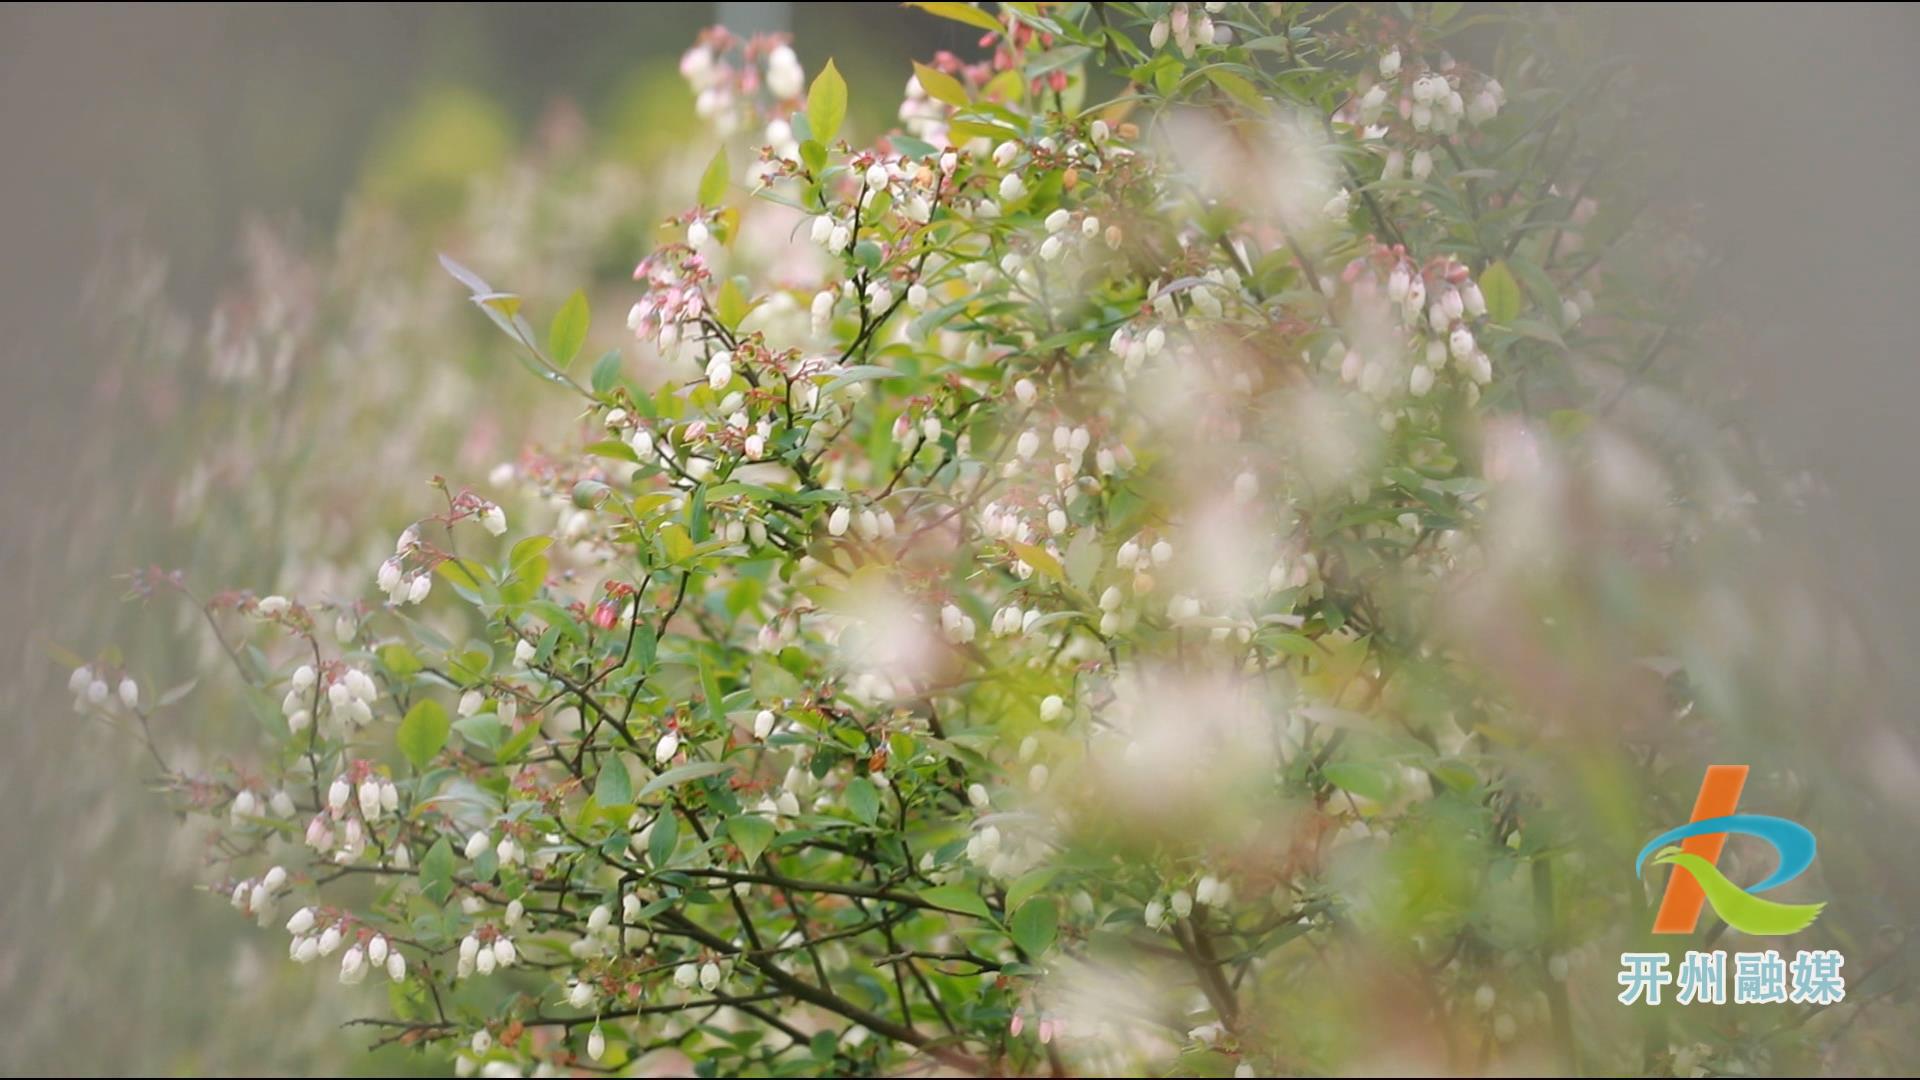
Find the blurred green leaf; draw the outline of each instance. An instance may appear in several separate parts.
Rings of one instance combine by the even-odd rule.
[[[1205,70],[1207,77],[1217,87],[1241,103],[1257,111],[1265,111],[1268,103],[1256,88],[1245,77],[1220,67],[1211,67]]]
[[[406,713],[397,729],[396,740],[398,747],[417,770],[424,770],[445,746],[451,729],[444,707],[434,700],[423,698],[415,703]]]
[[[889,367],[873,365],[856,365],[843,371],[824,386],[821,391],[822,396],[830,396],[838,391],[856,383],[877,379],[896,378],[903,374]]]
[[[971,4],[956,2],[910,2],[906,6],[920,8],[930,14],[985,30],[998,32],[1004,29],[994,18]]]
[[[1014,941],[1029,958],[1038,959],[1050,949],[1057,934],[1058,911],[1052,898],[1041,897],[1030,900],[1016,911],[1011,922],[1010,931]]]
[[[723,326],[730,330],[736,329],[755,305],[749,301],[734,279],[728,278],[722,284],[715,302],[715,314]]]
[[[1385,802],[1391,794],[1391,785],[1383,767],[1372,763],[1352,762],[1334,762],[1323,767],[1322,772],[1328,781],[1340,789],[1375,802]]]
[[[729,162],[726,148],[723,144],[717,151],[702,175],[698,190],[698,200],[702,206],[711,207],[719,205],[725,196],[730,180]]]
[[[1495,262],[1481,274],[1479,284],[1487,309],[1488,318],[1496,324],[1510,325],[1521,310],[1522,299],[1519,284],[1505,262]]]
[[[958,108],[964,108],[970,104],[970,99],[963,85],[950,75],[916,61],[913,66],[921,87],[933,98]]]
[[[397,642],[384,645],[378,651],[382,662],[392,674],[400,678],[407,678],[423,670],[423,666],[417,657],[407,645]]]
[[[1038,546],[1008,539],[1007,545],[1019,558],[1038,572],[1058,582],[1066,582],[1066,575],[1059,561],[1046,551]]]

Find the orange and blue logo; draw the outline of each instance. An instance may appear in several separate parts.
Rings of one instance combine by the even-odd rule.
[[[1788,883],[1804,872],[1816,856],[1817,844],[1813,834],[1799,823],[1784,818],[1736,812],[1749,770],[1746,765],[1717,765],[1708,767],[1688,823],[1666,831],[1647,843],[1636,858],[1636,874],[1643,874],[1648,861],[1672,867],[1652,931],[1658,934],[1685,934],[1693,932],[1703,905],[1709,905],[1730,928],[1761,937],[1794,934],[1811,924],[1826,904],[1784,904],[1755,895]],[[1779,861],[1772,874],[1746,889],[1730,881],[1716,866],[1729,835],[1737,834],[1758,837],[1773,846]]]

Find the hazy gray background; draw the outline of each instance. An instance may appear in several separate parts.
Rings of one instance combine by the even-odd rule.
[[[90,757],[88,734],[72,730],[57,668],[36,641],[99,622],[74,607],[99,600],[98,580],[127,567],[83,565],[64,502],[112,494],[121,478],[77,468],[83,443],[108,436],[89,406],[100,359],[83,348],[74,304],[87,270],[115,238],[137,233],[168,254],[177,302],[203,311],[234,268],[239,226],[249,213],[302,221],[323,238],[396,110],[433,86],[470,86],[491,98],[523,134],[555,97],[577,100],[590,121],[635,67],[679,53],[716,4],[487,7],[7,7],[0,14],[0,569],[11,617],[0,621],[0,701],[6,738],[0,808],[0,1070],[314,1068],[309,1048],[328,1039],[296,1022],[209,1042],[208,1017],[249,957],[226,944],[235,923],[219,904],[156,872],[168,826],[158,807],[116,793],[113,771],[76,767]],[[1916,265],[1920,14],[1909,8],[1722,6],[1621,7],[1606,16],[1619,43],[1641,59],[1639,91],[1661,103],[1644,136],[1671,164],[1672,184],[1702,205],[1702,240],[1728,257],[1714,288],[1761,346],[1725,358],[1747,422],[1786,466],[1811,468],[1829,491],[1813,518],[1808,550],[1873,628],[1896,716],[1919,687],[1920,579],[1908,569],[1916,513]],[[966,36],[888,5],[817,5],[799,28],[798,48],[811,71],[831,52],[843,66],[960,44]],[[777,25],[783,5],[734,5],[733,18]],[[110,837],[77,866],[72,854],[91,829]]]
[[[1911,569],[1920,505],[1914,486],[1920,446],[1920,349],[1916,349],[1916,271],[1920,269],[1920,125],[1912,112],[1920,96],[1920,68],[1911,61],[1920,40],[1920,10],[1908,5],[1625,5],[1613,19],[1620,42],[1639,57],[1662,107],[1647,133],[1682,189],[1701,204],[1701,240],[1727,258],[1716,291],[1762,346],[1725,358],[1753,430],[1785,463],[1810,468],[1830,492],[1815,521],[1814,552],[1849,596],[1871,612],[1901,700],[1912,700],[1920,635],[1920,576]]]

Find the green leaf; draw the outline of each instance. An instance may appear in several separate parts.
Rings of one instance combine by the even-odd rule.
[[[876,365],[856,365],[843,371],[824,386],[821,391],[821,396],[828,396],[852,384],[871,380],[898,377],[904,374],[892,368]]]
[[[723,693],[720,687],[717,674],[711,664],[703,660],[699,666],[700,679],[708,717],[717,725],[725,725],[725,716],[723,705]]]
[[[877,820],[880,802],[879,793],[875,785],[866,777],[854,777],[847,783],[846,790],[847,805],[858,820],[867,825],[873,825]]]
[[[606,439],[587,444],[581,450],[585,454],[638,464],[640,459],[630,444],[614,439]]]
[[[602,807],[624,806],[635,802],[631,778],[626,764],[621,755],[614,753],[603,758],[596,782],[594,793],[595,801]]]
[[[669,522],[661,526],[655,534],[668,563],[681,564],[694,555],[694,542],[685,529],[677,523]]]
[[[813,1033],[808,1044],[810,1054],[816,1061],[825,1065],[832,1065],[837,1062],[839,1042],[838,1033],[831,1028]],[[833,1072],[831,1068],[826,1072]]]
[[[620,350],[612,349],[601,356],[593,368],[591,379],[592,388],[596,394],[608,394],[616,387],[621,370],[622,358]]]
[[[1528,318],[1522,318],[1513,320],[1510,329],[1519,336],[1550,344],[1562,350],[1567,348],[1565,341],[1555,328],[1540,320]]]
[[[522,301],[519,295],[511,293],[492,293],[474,298],[485,310],[498,314],[509,321],[518,314]]]
[[[698,200],[702,206],[717,206],[725,196],[730,177],[728,158],[725,146],[721,145],[704,172],[698,188]]]
[[[571,491],[571,498],[574,504],[583,509],[597,509],[611,494],[611,489],[605,482],[589,478],[585,478],[575,483]]]
[[[502,762],[511,762],[520,758],[540,732],[540,723],[527,720],[522,728],[496,750],[496,758]]]
[[[715,314],[723,326],[730,330],[737,329],[740,323],[751,311],[755,305],[749,302],[733,277],[723,282],[715,303]]]
[[[1429,769],[1430,774],[1452,789],[1463,793],[1472,791],[1479,785],[1479,776],[1471,767],[1462,762],[1454,760],[1444,760],[1436,763]]]
[[[1549,414],[1548,420],[1550,428],[1558,438],[1570,440],[1578,437],[1591,427],[1593,420],[1591,414],[1575,409],[1559,409]]]
[[[1014,941],[1028,957],[1036,960],[1046,953],[1056,940],[1058,915],[1054,900],[1043,897],[1030,900],[1016,911],[1012,919],[1010,929]]]
[[[764,818],[752,815],[743,815],[727,820],[727,834],[740,850],[745,865],[752,866],[771,843],[777,834],[776,826]]]
[[[1011,909],[1019,909],[1027,899],[1033,896],[1052,882],[1057,875],[1057,868],[1043,867],[1024,874],[1009,885],[1005,894],[1005,905]]]
[[[889,135],[889,142],[897,152],[910,159],[922,159],[936,155],[938,151],[933,145],[915,137],[903,134]]]
[[[1217,87],[1241,103],[1256,111],[1264,111],[1269,105],[1252,83],[1242,76],[1219,67],[1206,68],[1206,75]]]
[[[443,560],[436,565],[435,570],[446,580],[457,588],[465,589],[477,594],[483,592],[486,586],[471,573],[466,563],[457,559],[449,558]]]
[[[517,576],[522,574],[525,568],[538,562],[543,563],[542,554],[554,543],[551,536],[537,535],[527,537],[517,542],[510,551],[509,564],[511,572]]]
[[[1335,762],[1322,767],[1322,773],[1329,782],[1343,790],[1375,802],[1385,802],[1391,794],[1391,783],[1382,768],[1370,764],[1350,762]]]
[[[657,869],[664,868],[673,855],[678,839],[678,825],[676,816],[672,813],[664,813],[655,821],[648,839],[648,855],[651,865]]]
[[[555,316],[550,326],[548,336],[548,353],[554,363],[563,368],[569,366],[577,356],[585,341],[590,323],[588,303],[583,292],[576,290]]]
[[[1065,582],[1065,573],[1060,563],[1049,553],[1038,546],[1009,540],[1008,547],[1022,560],[1035,570],[1056,581]]]
[[[998,32],[1005,28],[991,16],[970,4],[957,2],[911,2],[907,6],[920,8],[930,14],[985,30]]]
[[[800,148],[801,159],[810,174],[817,177],[824,171],[827,159],[825,148],[819,142],[809,139],[801,143]]]
[[[1545,316],[1556,320],[1560,317],[1562,301],[1561,295],[1551,276],[1539,265],[1525,258],[1516,256],[1505,263],[1522,288],[1524,297],[1530,298]]]
[[[549,625],[549,633],[543,637],[549,638],[558,633],[579,644],[585,644],[586,638],[580,623],[570,610],[550,600],[536,600],[525,603],[524,608],[527,613],[544,621]],[[542,648],[550,655],[551,650],[543,644]],[[540,662],[545,663],[544,655]]]
[[[1517,317],[1521,309],[1522,299],[1518,282],[1504,261],[1491,264],[1481,275],[1479,285],[1487,307],[1488,318],[1498,325],[1509,325]]]
[[[473,684],[485,681],[491,668],[492,658],[489,652],[476,648],[448,656],[448,671],[459,684]]]
[[[422,893],[436,905],[445,905],[452,895],[452,877],[456,862],[448,838],[440,837],[429,850],[418,865]]]
[[[927,904],[949,911],[971,915],[991,922],[996,921],[986,903],[974,890],[959,886],[938,886],[920,891],[919,898]]]
[[[844,122],[848,93],[846,84],[831,58],[810,86],[807,102],[807,117],[814,139],[823,145],[830,144]]]
[[[971,102],[964,87],[958,80],[947,74],[915,61],[913,65],[919,84],[933,98],[960,108],[967,107]]]
[[[379,654],[382,662],[396,677],[407,678],[423,670],[423,666],[417,657],[405,644],[393,643],[380,647]]]
[[[657,792],[697,779],[729,773],[737,769],[732,762],[699,761],[687,763],[665,771],[652,778],[641,788],[638,797],[642,799]]]
[[[503,601],[517,603],[533,599],[545,581],[550,564],[544,553],[553,541],[549,536],[530,536],[516,543],[509,556],[509,573],[501,591]]]
[[[453,723],[452,728],[470,742],[489,750],[495,750],[505,741],[507,729],[496,713],[486,712],[463,718]]]
[[[1019,132],[1013,128],[994,124],[956,120],[949,125],[950,136],[962,139],[983,138],[993,140],[1004,139],[1017,136]]]
[[[1029,79],[1037,79],[1044,75],[1079,63],[1092,53],[1086,46],[1076,45],[1052,48],[1033,63],[1024,66],[1023,73]]]
[[[445,710],[438,702],[430,699],[418,700],[408,711],[397,728],[396,739],[398,747],[417,770],[424,770],[446,745],[451,729]]]

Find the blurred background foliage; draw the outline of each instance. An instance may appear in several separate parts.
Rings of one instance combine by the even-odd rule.
[[[7,410],[8,503],[44,507],[6,529],[6,566],[19,569],[24,616],[8,628],[0,698],[10,724],[8,810],[28,823],[0,840],[14,872],[0,888],[0,1067],[8,1071],[221,1073],[446,1071],[447,1062],[397,1050],[368,1058],[338,1028],[350,1004],[284,964],[277,940],[241,933],[195,884],[198,848],[132,779],[140,766],[70,720],[47,655],[116,638],[146,671],[188,670],[206,645],[164,605],[120,604],[126,582],[102,576],[150,564],[183,570],[190,582],[268,588],[291,572],[365,563],[366,520],[410,520],[432,469],[476,483],[529,432],[567,422],[533,413],[564,405],[483,382],[496,373],[520,381],[432,257],[440,249],[497,268],[543,308],[584,284],[620,289],[663,215],[678,208],[710,155],[676,61],[701,28],[721,20],[744,31],[788,29],[787,4],[222,9],[167,4],[0,12],[0,81],[11,100],[43,103],[7,116],[14,161],[6,179],[6,310],[30,312],[5,350]],[[793,29],[803,56],[835,55],[858,84],[898,88],[910,56],[965,44],[953,30],[893,7],[827,6]],[[204,718],[211,744],[243,734],[252,717],[227,708]],[[853,122],[870,132],[891,121],[886,94],[851,102]]]
[[[401,1051],[367,1058],[337,1028],[350,1003],[315,972],[282,963],[280,935],[240,933],[224,904],[195,890],[193,842],[135,785],[139,762],[70,721],[57,649],[117,639],[154,671],[182,670],[207,641],[185,632],[174,608],[122,604],[102,572],[156,562],[202,584],[243,583],[263,592],[293,570],[375,565],[382,536],[346,521],[409,520],[432,470],[475,483],[528,432],[564,430],[565,404],[530,394],[430,257],[443,248],[492,270],[544,311],[585,281],[612,312],[660,218],[683,205],[711,151],[674,62],[702,25],[792,31],[810,72],[831,54],[854,87],[854,127],[868,135],[886,127],[910,58],[970,46],[967,31],[887,5],[709,4],[392,7],[18,6],[0,13],[5,261],[0,262],[0,369],[7,522],[0,539],[15,615],[0,631],[0,712],[9,722],[0,852],[0,1070],[391,1073],[443,1064]],[[1858,844],[1823,847],[1836,924],[1852,928],[1850,990],[1870,994],[1913,968],[1905,943],[1915,885],[1901,841],[1916,809],[1908,700],[1915,586],[1899,537],[1916,521],[1901,480],[1911,458],[1903,416],[1920,397],[1889,289],[1920,235],[1902,188],[1909,154],[1881,145],[1918,87],[1896,64],[1920,39],[1910,18],[1856,13],[1819,16],[1827,39],[1758,80],[1751,66],[1799,37],[1791,12],[1715,16],[1702,7],[1595,25],[1649,66],[1654,122],[1631,135],[1675,163],[1663,200],[1708,202],[1704,236],[1735,264],[1715,287],[1751,319],[1740,341],[1769,340],[1770,319],[1797,315],[1758,353],[1723,358],[1729,386],[1755,385],[1742,418],[1832,483],[1804,518],[1761,506],[1749,545],[1723,554],[1752,580],[1814,568],[1831,593],[1774,597],[1780,612],[1700,626],[1691,670],[1721,672],[1716,684],[1689,688],[1729,722],[1695,756],[1776,762],[1825,743],[1778,805],[1859,830]],[[1525,918],[1536,883],[1497,888],[1448,876],[1447,848],[1464,843],[1443,802],[1390,846],[1374,917],[1436,924]],[[1589,730],[1590,750],[1544,765],[1525,787],[1576,792],[1590,816],[1565,828],[1613,857],[1647,813],[1682,815],[1697,777],[1692,761],[1672,776],[1638,773],[1612,732]],[[1915,1058],[1899,1032],[1877,1030],[1864,1048],[1841,1030],[1798,1043],[1771,1070],[1804,1072]],[[1663,620],[1660,597],[1598,589],[1569,601],[1568,625]],[[1605,688],[1619,660],[1572,634],[1543,644]],[[1751,625],[1800,626],[1805,636],[1771,643],[1779,664],[1740,668],[1720,660],[1770,654],[1731,644]],[[1586,927],[1614,918],[1569,897],[1566,920]],[[1781,142],[1808,148],[1767,173],[1752,168]],[[1612,957],[1594,955],[1581,978],[1605,986]],[[1328,1042],[1359,1038],[1373,1017],[1358,1015]],[[209,732],[253,722],[225,712],[205,718]],[[1851,608],[1861,640],[1821,614]]]

